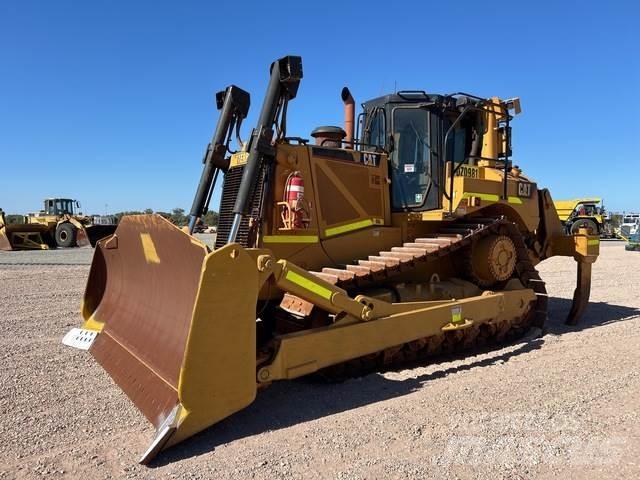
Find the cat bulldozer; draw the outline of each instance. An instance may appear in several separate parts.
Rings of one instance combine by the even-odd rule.
[[[62,198],[46,198],[44,202],[44,208],[36,213],[31,213],[23,217],[22,223],[5,223],[4,217],[0,222],[0,249],[7,250],[46,249],[60,247],[70,247],[95,246],[98,240],[114,233],[117,223],[115,217],[111,216],[91,215],[84,215],[79,210],[80,204],[77,200]]]
[[[156,454],[250,405],[259,391],[273,382],[312,374],[338,380],[425,361],[441,353],[459,352],[516,338],[533,327],[542,328],[547,314],[547,293],[535,265],[554,255],[572,256],[577,262],[577,285],[567,323],[576,323],[588,303],[592,265],[599,253],[599,238],[582,230],[567,236],[549,194],[511,162],[511,122],[520,110],[519,99],[484,98],[464,93],[441,95],[419,91],[400,91],[365,102],[357,118],[354,99],[347,88],[343,89],[345,127],[319,127],[312,132],[313,142],[287,134],[287,111],[298,90],[303,73],[301,57],[287,56],[272,63],[268,87],[255,129],[244,142],[239,131],[250,105],[249,94],[233,84],[216,95],[220,118],[203,160],[203,170],[190,214],[190,223],[183,231],[158,215],[124,216],[114,235],[98,241],[81,309],[84,323],[65,334],[63,344],[89,351],[154,426],[157,433],[139,461],[147,464]],[[215,249],[190,234],[199,219],[206,213],[217,178],[224,176]]]

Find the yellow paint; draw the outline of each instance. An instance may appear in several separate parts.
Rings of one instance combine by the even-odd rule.
[[[154,244],[150,234],[146,233],[140,233],[141,240],[145,259],[148,264],[160,264],[160,259],[158,255]]]
[[[477,167],[469,165],[461,165],[458,169],[455,175],[457,177],[464,177],[478,179],[480,178],[480,169]]]
[[[247,251],[235,245],[227,245],[206,256],[191,320],[179,379],[176,403],[182,405],[177,415],[177,429],[170,438],[165,448],[182,440],[202,430],[250,404],[256,396],[256,341],[255,312],[259,289],[258,274],[255,260],[248,255]]]
[[[500,196],[496,194],[481,193],[473,192],[466,192],[463,194],[463,198],[467,198],[476,197],[482,200],[492,202],[500,202]],[[518,197],[512,196],[508,196],[508,203],[521,205],[524,202]]]
[[[477,197],[478,198],[485,201],[498,202],[500,199],[499,195],[495,194],[482,193],[470,192],[465,192],[463,196],[463,198]]]
[[[598,204],[601,202],[601,198],[595,197],[589,197],[587,198],[579,198],[568,200],[554,200],[554,204],[557,211],[559,217],[562,222],[567,221],[569,217],[580,204]]]
[[[232,153],[230,160],[230,166],[231,168],[241,166],[246,164],[248,159],[248,152],[238,152],[233,154]]]
[[[92,316],[88,319],[84,321],[81,327],[83,329],[101,332],[104,327],[104,323],[102,322],[97,321],[94,317],[95,316]]]
[[[309,235],[305,236],[301,235],[275,235],[271,236],[263,236],[263,243],[319,243],[319,237],[315,235]]]
[[[316,283],[311,281],[291,270],[286,272],[286,280],[296,284],[303,288],[312,292],[327,300],[331,298],[333,292],[331,290],[324,287]]]
[[[332,236],[368,227],[374,225],[383,225],[384,223],[382,219],[375,218],[373,219],[366,219],[362,220],[352,223],[340,226],[334,227],[329,228],[325,230],[325,236]]]

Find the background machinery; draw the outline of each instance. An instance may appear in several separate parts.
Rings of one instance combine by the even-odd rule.
[[[637,230],[637,231],[630,235],[628,239],[626,246],[625,244],[625,249],[629,251],[640,251],[640,231]]]
[[[612,229],[606,220],[604,208],[601,204],[601,198],[579,198],[570,200],[558,200],[554,202],[558,215],[568,234],[576,233],[581,228],[586,228],[591,235],[599,235],[609,237],[613,236]]]
[[[353,96],[346,88],[341,92],[345,107],[345,127],[321,127],[314,130],[315,144],[287,134],[286,116],[289,102],[296,97],[302,74],[301,57],[290,56],[274,61],[258,122],[245,142],[237,135],[238,151],[229,155],[232,132],[238,134],[249,107],[249,94],[233,85],[217,95],[220,118],[204,159],[204,168],[191,211],[190,231],[186,233],[157,215],[124,216],[115,234],[98,242],[82,306],[83,325],[66,334],[63,343],[89,351],[158,430],[141,461],[148,462],[159,452],[251,404],[258,390],[275,381],[316,373],[338,379],[425,360],[442,352],[456,352],[517,337],[533,326],[543,327],[547,312],[547,294],[534,265],[554,255],[572,256],[577,261],[578,281],[568,322],[576,323],[589,301],[591,266],[598,256],[599,240],[585,229],[566,235],[548,190],[542,189],[511,162],[511,115],[520,112],[519,99],[488,99],[461,93],[442,95],[406,90],[365,102],[356,122]],[[216,178],[224,174],[216,247],[213,251],[189,233],[207,209]]]
[[[619,228],[618,235],[625,240],[629,240],[631,236],[640,231],[640,213],[628,213],[626,212],[622,214],[622,220]]]
[[[115,231],[117,224],[115,216],[83,215],[80,210],[80,203],[76,200],[61,198],[46,198],[44,202],[44,208],[37,213],[31,213],[23,217],[23,221],[19,223],[5,223],[4,216],[2,222],[4,228],[0,227],[0,249],[4,250],[25,249],[45,249],[59,247],[69,247],[90,245],[94,246],[98,240],[111,234]]]
[[[49,229],[43,225],[35,225],[26,223],[26,220],[20,223],[9,223],[6,218],[5,214],[0,208],[0,250],[4,250],[8,251],[15,250],[38,249],[48,249],[49,247],[45,240]]]

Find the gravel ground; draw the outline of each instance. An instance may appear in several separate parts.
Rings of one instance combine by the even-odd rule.
[[[61,346],[60,339],[70,327],[79,325],[78,311],[92,250],[80,249],[39,252],[0,252],[0,478],[325,478],[348,479],[375,478],[639,478],[640,421],[640,253],[626,252],[621,242],[603,243],[601,257],[594,267],[592,302],[580,327],[567,329],[562,322],[569,308],[576,270],[572,259],[553,259],[539,266],[551,296],[548,331],[541,337],[532,336],[501,349],[464,358],[447,358],[438,364],[350,380],[338,385],[318,385],[307,381],[281,382],[262,392],[252,406],[160,456],[151,468],[135,464],[154,434],[150,426],[88,354]]]

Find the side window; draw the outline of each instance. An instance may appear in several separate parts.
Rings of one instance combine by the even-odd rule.
[[[447,142],[447,161],[454,161],[455,164],[464,163],[466,160],[468,149],[467,129],[463,126],[459,126],[450,133]]]
[[[381,148],[385,148],[386,134],[385,129],[386,125],[384,109],[377,107],[370,110],[365,117],[365,123],[363,135],[365,145],[363,150],[371,150],[373,145]]]
[[[454,164],[467,163],[473,165],[480,154],[482,147],[482,133],[484,128],[482,120],[482,116],[473,115],[472,113],[468,113],[450,134],[447,140],[447,162],[453,161]],[[455,119],[453,117],[446,120],[444,126],[446,132]]]

